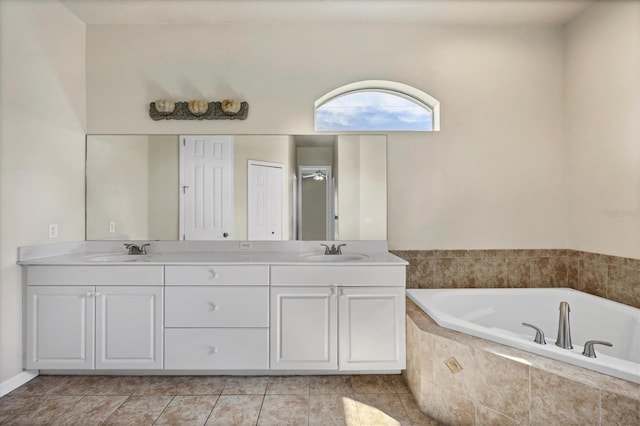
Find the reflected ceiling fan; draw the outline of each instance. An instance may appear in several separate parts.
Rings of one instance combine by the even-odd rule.
[[[319,170],[310,174],[305,175],[301,175],[303,179],[313,178],[313,180],[320,181],[324,181],[327,177],[327,175],[323,172]]]

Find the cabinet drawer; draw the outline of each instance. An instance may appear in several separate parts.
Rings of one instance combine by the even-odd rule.
[[[116,265],[112,266],[100,265],[84,265],[82,266],[26,266],[27,285],[34,285],[155,285],[163,285],[163,265],[129,266]]]
[[[269,369],[268,346],[268,328],[240,329],[165,329],[165,370],[222,369]]]
[[[271,285],[338,285],[361,286],[374,286],[378,285],[389,286],[405,286],[405,266],[341,266],[337,265],[307,266],[277,266],[271,266]]]
[[[242,266],[217,266],[213,265],[193,266],[172,266],[165,266],[165,284],[171,285],[268,285],[269,273],[269,267],[266,265]]]
[[[240,287],[224,286],[180,286],[176,287],[166,286],[165,291],[165,327],[268,327],[269,288],[265,286],[244,286]]]

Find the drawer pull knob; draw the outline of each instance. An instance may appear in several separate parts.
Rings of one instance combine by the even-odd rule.
[[[210,307],[209,310],[210,311],[217,311],[219,308],[215,303],[211,302],[209,302]]]
[[[216,279],[217,277],[217,272],[216,274],[215,270],[211,269],[209,271],[210,275],[210,279]]]
[[[210,346],[209,349],[209,355],[213,355],[217,353],[218,353],[218,348],[214,347],[215,346]]]

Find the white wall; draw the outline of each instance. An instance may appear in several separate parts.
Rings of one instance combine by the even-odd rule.
[[[573,249],[636,258],[640,258],[640,3],[636,1],[609,1],[595,3],[566,28],[566,108],[569,186],[569,247]]]
[[[148,196],[148,235],[149,239],[172,240],[179,239],[179,136],[157,135],[149,137],[148,174],[149,189]]]
[[[124,135],[120,136],[102,135],[94,135],[88,140],[86,165],[87,175],[86,208],[87,214],[86,218],[87,222],[86,230],[87,239],[98,239],[119,236],[126,236],[132,240],[149,238],[149,198],[151,191],[149,184],[149,137],[145,135]],[[109,222],[115,222],[115,233],[109,234]],[[171,170],[166,171],[169,176]],[[174,238],[178,237],[176,231]]]
[[[560,28],[464,27],[430,27],[422,25],[238,25],[208,26],[88,26],[87,57],[88,133],[225,134],[313,134],[313,100],[344,84],[365,79],[389,79],[412,85],[436,97],[442,104],[441,132],[429,134],[392,133],[389,137],[389,242],[392,249],[537,248],[566,247],[566,161],[563,143],[563,34]],[[250,112],[247,121],[152,121],[147,114],[149,101],[168,97],[176,100],[236,98],[250,102]]]
[[[20,268],[15,264],[18,246],[77,240],[84,240],[84,147],[85,121],[85,25],[57,2],[2,0],[0,4],[0,297],[0,383],[18,374],[22,369],[22,301]],[[48,224],[58,223],[60,237],[56,240],[48,240]]]

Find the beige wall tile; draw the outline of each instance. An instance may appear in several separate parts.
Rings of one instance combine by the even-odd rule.
[[[566,287],[568,282],[568,271],[566,258],[562,257],[538,257],[531,259],[531,280],[530,287],[535,288]]]
[[[518,422],[495,411],[480,404],[477,404],[476,409],[476,424],[484,426],[516,426],[526,424],[528,424],[528,415],[526,421]]]
[[[636,425],[640,425],[640,400],[634,399],[619,395],[610,392],[602,391],[601,396],[601,426]]]
[[[578,281],[578,290],[602,297],[606,297],[607,273],[608,269],[606,264],[602,263],[585,260],[581,260],[580,265]]]
[[[438,386],[434,386],[428,398],[424,400],[425,407],[422,411],[428,414],[432,419],[441,424],[461,426],[471,425],[475,425],[475,407],[473,401],[465,398],[458,392],[449,390]]]
[[[477,402],[499,413],[516,420],[521,424],[528,422],[529,416],[529,366],[491,353],[476,349],[476,382]]]
[[[570,424],[597,425],[599,417],[599,391],[575,381],[542,371],[531,367],[531,425]]]
[[[451,392],[457,393],[463,397],[471,400],[475,400],[475,365],[473,349],[467,346],[451,340],[435,335],[431,335],[433,348],[432,352],[433,362],[433,382],[437,387],[441,387]],[[453,356],[462,367],[462,370],[456,373],[452,373],[444,362]]]
[[[509,258],[507,261],[507,287],[512,288],[527,288],[530,286],[531,274],[531,266],[528,259],[514,258]]]
[[[419,364],[420,376],[421,380],[433,381],[433,373],[434,369],[433,364],[433,354],[434,348],[432,334],[419,330],[420,340],[420,357]]]
[[[612,300],[640,308],[640,269],[635,269],[631,268],[608,265],[608,272],[606,292],[606,297]]]

